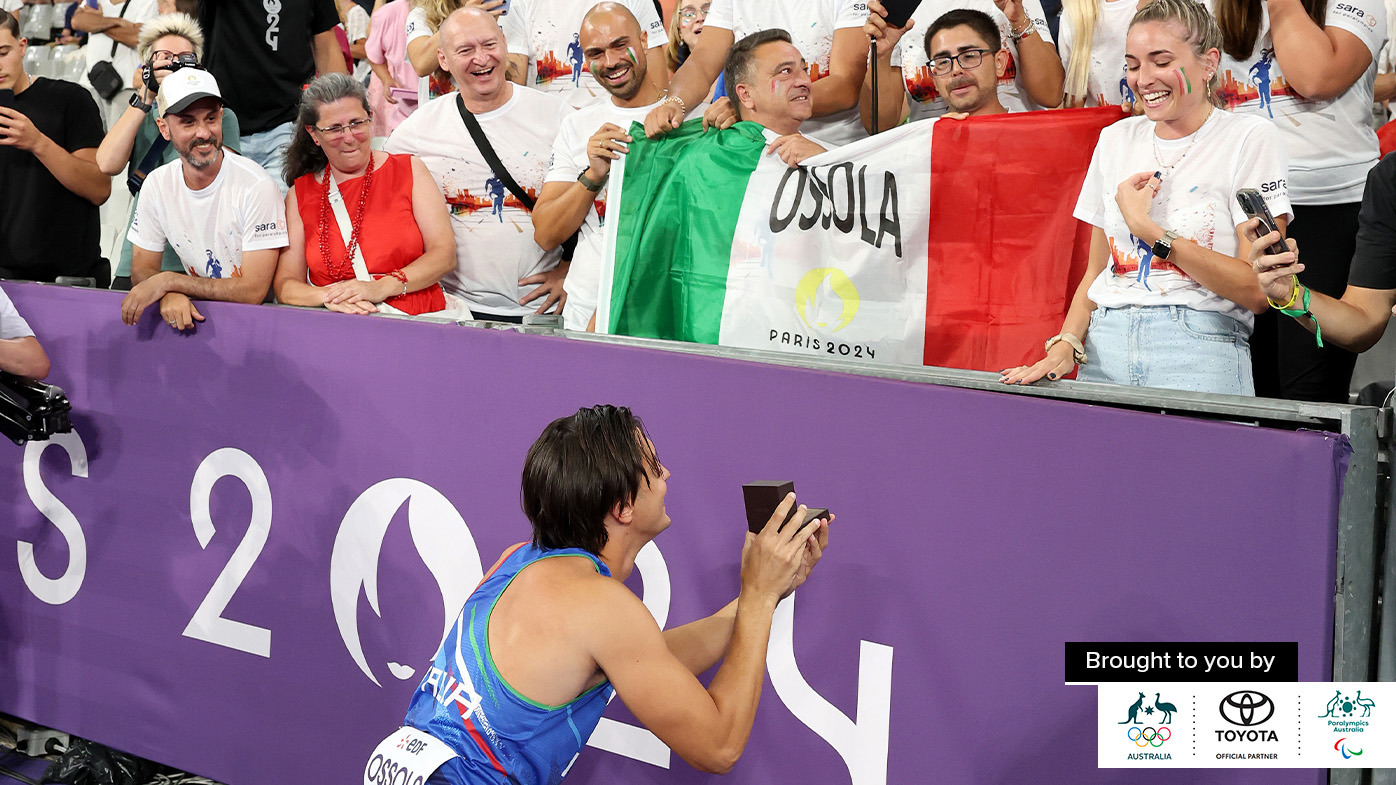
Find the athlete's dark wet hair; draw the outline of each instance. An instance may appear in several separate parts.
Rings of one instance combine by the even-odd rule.
[[[660,475],[660,465],[641,420],[625,407],[598,405],[551,422],[527,453],[522,477],[521,506],[533,526],[533,545],[544,549],[580,548],[598,556],[608,540],[604,518],[615,505],[633,503],[642,482],[648,487],[649,474]]]

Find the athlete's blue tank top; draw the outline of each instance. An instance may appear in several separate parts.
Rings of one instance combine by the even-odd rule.
[[[527,785],[556,785],[562,778],[596,726],[614,689],[606,681],[563,706],[549,706],[532,701],[513,689],[497,671],[488,644],[488,619],[500,596],[522,569],[542,559],[564,556],[582,556],[592,561],[600,575],[611,576],[608,567],[592,554],[576,548],[544,550],[526,542],[507,552],[470,596],[434,658],[431,667],[412,698],[404,723],[429,733],[449,745],[459,756],[443,764],[432,781],[445,781],[457,785],[494,785],[505,783]]]

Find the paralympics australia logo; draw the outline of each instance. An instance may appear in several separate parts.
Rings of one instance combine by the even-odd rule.
[[[1370,723],[1369,719],[1376,704],[1372,699],[1363,697],[1360,689],[1353,695],[1345,694],[1340,688],[1326,704],[1324,713],[1318,716],[1326,721],[1329,730],[1336,733],[1350,735],[1361,734],[1366,732]],[[1341,752],[1346,759],[1361,754],[1361,750],[1353,750],[1350,741],[1344,748],[1344,742],[1341,738],[1334,748]]]
[[[452,504],[437,489],[416,480],[397,478],[381,481],[365,491],[348,509],[336,537],[330,562],[330,582],[333,613],[346,648],[362,672],[377,685],[382,686],[367,660],[358,624],[360,587],[375,615],[381,618],[378,588],[379,559],[390,524],[401,507],[408,504],[407,517],[413,546],[439,587],[444,608],[443,640],[462,606],[483,575],[478,550],[466,523]],[[416,673],[412,667],[389,661],[386,668],[399,680],[409,680]]]
[[[796,306],[798,314],[809,328],[827,328],[833,322],[832,332],[837,332],[848,326],[857,315],[861,302],[857,288],[845,272],[835,267],[823,267],[813,269],[802,277],[796,288]]]
[[[1148,750],[1160,748],[1171,739],[1172,732],[1169,726],[1177,709],[1173,704],[1161,700],[1161,694],[1156,693],[1152,705],[1146,705],[1146,693],[1140,692],[1136,701],[1127,708],[1127,719],[1117,724],[1129,725],[1125,732],[1126,738],[1141,750],[1127,755],[1128,760],[1171,760],[1171,754],[1153,752]]]

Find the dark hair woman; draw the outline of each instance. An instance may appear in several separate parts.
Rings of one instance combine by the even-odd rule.
[[[376,152],[369,147],[371,121],[365,86],[345,74],[327,74],[311,82],[302,94],[295,136],[287,149],[285,171],[290,188],[286,203],[290,244],[281,254],[273,287],[279,302],[351,313],[397,311],[412,315],[439,312],[469,318],[456,307],[450,310],[438,280],[455,269],[455,243],[445,202],[424,165],[414,157]]]

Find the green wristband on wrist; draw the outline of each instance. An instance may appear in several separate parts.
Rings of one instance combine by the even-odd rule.
[[[1306,318],[1312,320],[1315,326],[1315,336],[1318,347],[1323,347],[1321,328],[1318,321],[1310,311],[1311,293],[1308,287],[1298,284],[1302,292],[1302,308],[1289,309],[1281,308],[1277,309],[1280,313],[1293,318]]]

